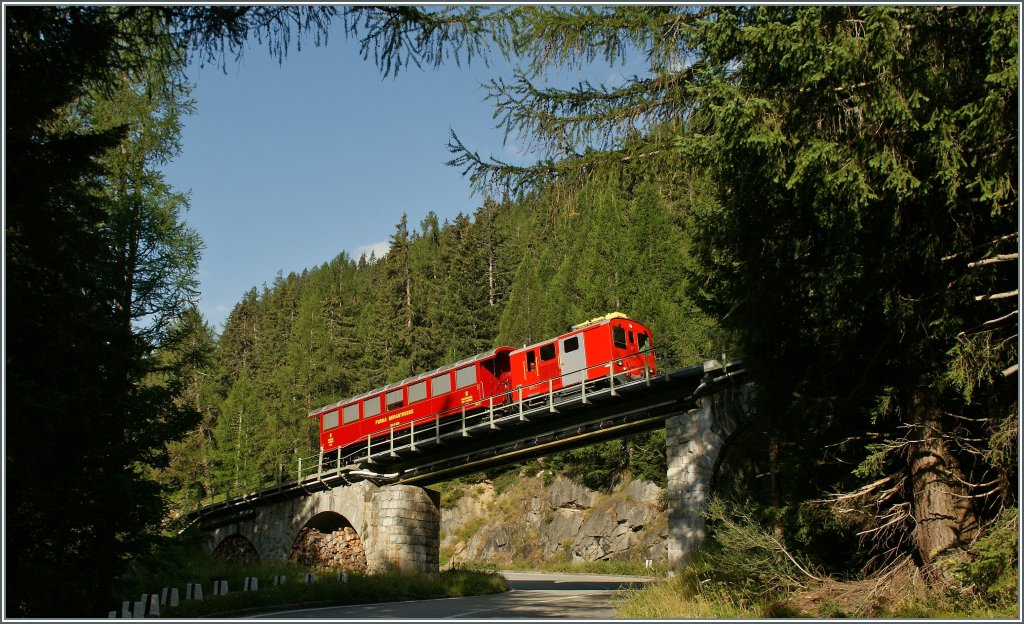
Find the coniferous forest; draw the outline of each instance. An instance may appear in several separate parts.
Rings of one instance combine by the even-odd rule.
[[[276,479],[317,448],[308,410],[500,345],[528,344],[610,310],[625,312],[652,327],[665,369],[728,353],[743,358],[754,387],[761,488],[737,488],[710,506],[708,543],[669,593],[738,605],[775,600],[784,569],[796,587],[822,577],[890,582],[899,575],[923,582],[929,595],[958,614],[993,607],[1009,614],[1019,600],[1019,124],[1020,17],[1018,6],[401,6],[5,6],[4,616],[91,617],[107,611],[120,578],[146,564],[170,537],[168,522],[188,501],[220,484]],[[452,130],[449,163],[481,197],[477,211],[442,223],[434,214],[409,214],[396,224],[384,257],[337,257],[297,274],[270,276],[239,300],[218,336],[195,309],[202,241],[185,219],[189,198],[166,184],[159,168],[178,154],[181,123],[195,105],[184,72],[191,61],[230,67],[250,41],[283,62],[302,42],[325,45],[331,33],[359,40],[363,57],[386,77],[500,56],[514,63],[516,74],[485,84],[498,127],[533,149],[537,161],[522,166],[479,155]],[[556,463],[593,485],[605,486],[627,471],[658,481],[665,474],[656,433],[561,454]],[[583,82],[570,90],[544,86],[547,72],[599,62],[613,66],[632,54],[644,58],[648,71],[614,87]]]
[[[679,250],[686,247],[687,206],[666,202],[652,184],[640,184],[634,191],[595,185],[567,192],[552,188],[514,202],[485,201],[475,214],[440,223],[432,212],[413,228],[405,217],[397,224],[385,256],[354,259],[343,252],[327,263],[250,290],[232,311],[219,338],[197,318],[190,339],[209,355],[209,367],[193,376],[184,390],[192,408],[204,414],[201,426],[170,446],[170,466],[159,477],[184,503],[217,489],[269,482],[282,475],[294,478],[298,458],[316,455],[319,445],[315,421],[305,416],[312,409],[479,353],[496,346],[528,344],[562,333],[567,326],[617,309],[651,325],[659,348],[659,365],[668,367],[701,362],[721,352],[722,338],[711,320],[697,310],[685,293],[686,277]],[[664,481],[664,455],[637,468],[657,481]],[[593,467],[607,481],[630,467],[616,451],[617,466]]]

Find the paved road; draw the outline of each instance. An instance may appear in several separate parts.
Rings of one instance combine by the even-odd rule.
[[[497,595],[364,605],[355,605],[296,610],[262,614],[254,617],[261,618],[302,619],[436,619],[460,618],[479,619],[608,619],[614,617],[614,610],[609,605],[609,599],[619,587],[641,585],[653,579],[637,577],[594,575],[504,572],[512,591]]]

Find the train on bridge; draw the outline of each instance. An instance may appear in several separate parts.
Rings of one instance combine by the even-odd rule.
[[[462,418],[534,400],[539,401],[552,394],[581,384],[621,378],[631,380],[656,374],[656,366],[651,329],[620,313],[612,313],[571,327],[565,334],[521,348],[499,347],[475,356],[311,411],[308,417],[318,419],[321,454],[337,457],[414,426],[420,428],[457,416]]]

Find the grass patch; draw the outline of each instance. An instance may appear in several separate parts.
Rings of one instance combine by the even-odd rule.
[[[677,618],[711,619],[735,619],[756,617],[750,610],[741,606],[723,594],[690,593],[678,577],[655,583],[642,588],[628,589],[618,592],[612,601],[617,617],[633,619]]]
[[[458,541],[467,542],[487,523],[487,519],[482,516],[474,516],[468,520],[456,531],[455,536]]]
[[[644,562],[631,560],[617,561],[530,561],[516,560],[502,567],[506,569],[517,571],[532,571],[573,574],[600,574],[626,576],[662,576],[665,572],[663,568],[659,566],[649,569],[644,567]],[[465,568],[476,569],[483,569],[481,564],[466,564]]]
[[[374,575],[350,574],[346,583],[331,574],[322,574],[318,581],[308,585],[303,583],[303,574],[290,575],[286,584],[275,587],[271,586],[270,579],[261,578],[261,590],[248,592],[234,591],[224,596],[208,596],[202,601],[184,601],[176,608],[163,607],[161,616],[175,618],[188,618],[237,615],[263,611],[291,608],[375,603],[500,593],[508,589],[507,581],[498,574],[453,569],[434,576],[390,574]],[[232,587],[241,587],[240,582]]]
[[[138,601],[141,594],[159,594],[163,587],[179,588],[180,603],[177,608],[161,607],[161,616],[185,618],[235,614],[300,606],[370,603],[426,598],[454,597],[499,593],[508,589],[507,581],[500,575],[477,571],[457,570],[429,576],[392,574],[372,575],[349,573],[346,582],[341,582],[335,570],[320,570],[284,561],[241,565],[218,560],[203,552],[200,534],[194,530],[180,536],[169,536],[157,543],[147,557],[138,558],[118,584],[115,595],[121,599],[109,608],[120,611],[122,600]],[[202,584],[204,601],[184,601],[186,583]],[[229,589],[227,596],[212,596],[213,580],[227,580]],[[259,591],[241,592],[246,576],[259,579]],[[318,574],[318,582],[308,585],[303,582],[306,573]],[[274,576],[287,576],[287,583],[273,587]]]

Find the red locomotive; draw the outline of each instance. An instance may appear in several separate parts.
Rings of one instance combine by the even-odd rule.
[[[654,374],[655,364],[652,336],[648,328],[620,313],[613,313],[575,326],[563,335],[521,348],[499,347],[470,358],[311,411],[308,416],[319,420],[321,452],[327,452],[359,444],[409,428],[413,422],[416,428],[431,426],[439,419],[500,407],[576,385],[584,381],[607,379],[611,375],[635,378]]]

